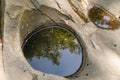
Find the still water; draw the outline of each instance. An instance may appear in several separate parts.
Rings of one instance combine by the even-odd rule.
[[[105,29],[113,29],[111,30],[119,28],[120,23],[118,19],[117,20],[116,16],[111,13],[110,12],[99,5],[95,5],[88,11],[88,15],[90,19],[97,27]]]
[[[68,76],[73,74],[77,71],[78,71],[82,64],[82,49],[80,44],[74,35],[69,31],[65,29],[58,27],[52,27],[44,29],[43,29],[37,32],[33,33],[34,34],[27,39],[26,40],[23,47],[23,51],[25,56],[27,60],[34,69],[41,71],[45,73],[52,74],[54,74],[62,76]]]

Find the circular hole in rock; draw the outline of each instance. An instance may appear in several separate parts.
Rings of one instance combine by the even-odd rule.
[[[81,67],[83,58],[82,49],[82,48],[78,39],[71,31],[66,29],[67,28],[62,28],[55,26],[47,28],[41,29],[40,29],[37,31],[33,31],[31,35],[28,36],[25,40],[22,48],[23,48],[24,55],[31,66],[35,69],[45,73],[58,75],[61,76],[69,76],[76,73]]]

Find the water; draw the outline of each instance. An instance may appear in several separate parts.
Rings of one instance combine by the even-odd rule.
[[[45,73],[52,74],[54,74],[62,76],[68,76],[73,74],[78,71],[82,64],[82,50],[81,46],[78,41],[72,33],[65,29],[57,27],[53,27],[51,28],[47,28],[42,30],[35,33],[26,40],[23,47],[23,51],[25,56],[27,60],[34,69],[41,71]]]
[[[105,9],[99,5],[95,5],[88,11],[88,15],[90,19],[97,27],[105,29],[113,29],[111,30],[119,28],[120,23],[116,17],[115,18],[115,14],[114,16],[113,14],[109,12]]]

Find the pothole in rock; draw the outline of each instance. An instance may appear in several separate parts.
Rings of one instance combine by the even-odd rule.
[[[113,30],[119,28],[120,24],[119,20],[116,18],[116,16],[111,13],[110,12],[99,5],[95,5],[88,11],[88,15],[91,21],[98,27],[104,29]]]
[[[83,59],[82,48],[80,43],[77,37],[70,31],[66,29],[55,26],[52,27],[41,29],[35,32],[32,32],[32,34],[26,38],[22,48],[23,48],[24,55],[31,66],[35,69],[45,73],[58,75],[61,76],[69,76],[75,74],[81,67]]]

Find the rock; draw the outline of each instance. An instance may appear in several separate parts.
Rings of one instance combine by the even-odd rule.
[[[71,5],[69,1],[71,0],[1,0],[2,2],[2,15],[1,22],[2,26],[1,27],[2,31],[3,49],[2,48],[2,43],[0,43],[0,74],[0,80],[120,80],[120,39],[119,35],[120,33],[120,29],[111,30],[103,29],[96,27],[89,19],[87,15],[87,10],[83,11],[86,7],[81,7],[81,2],[73,0],[70,2],[74,3]],[[83,47],[83,51],[84,57],[82,69],[72,76],[66,78],[51,74],[46,74],[36,70],[31,67],[28,63],[23,54],[21,47],[26,36],[30,33],[35,29],[42,26],[54,26],[52,25],[56,25],[64,27],[69,27],[69,28],[74,30],[77,35],[78,33],[80,41]],[[120,1],[118,0],[106,0],[88,0],[86,1],[91,1],[91,3],[98,4],[100,5],[116,16],[118,19],[119,15],[120,11],[119,7]],[[78,13],[83,12],[83,15]],[[83,20],[88,18],[88,21]],[[80,17],[83,16],[85,17]]]

